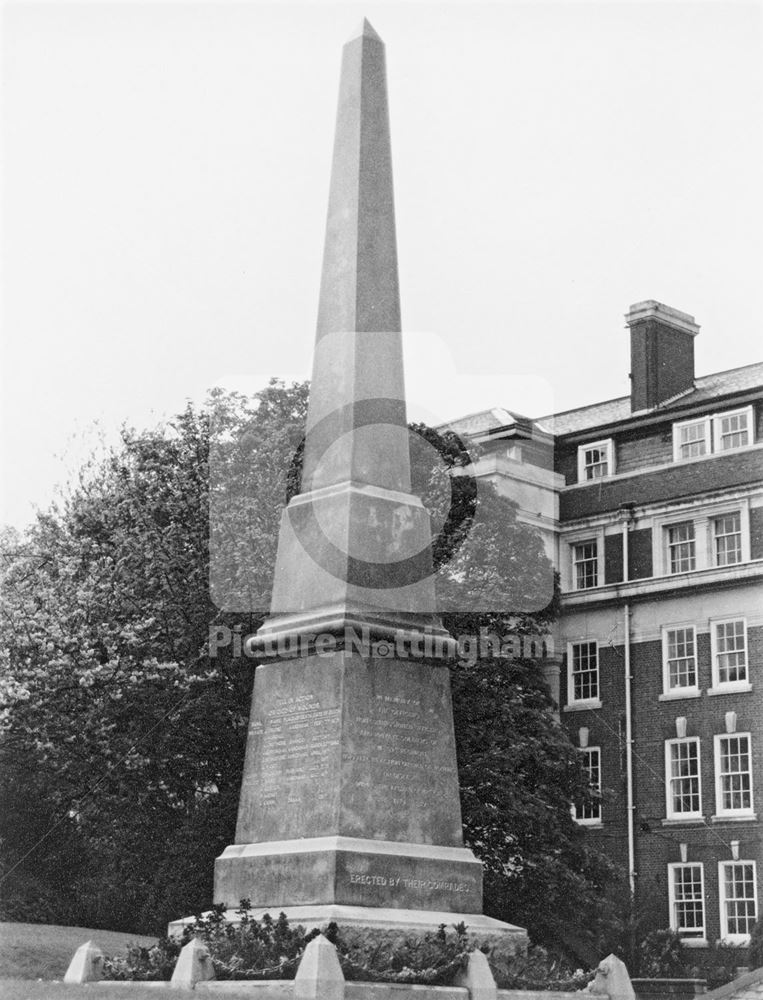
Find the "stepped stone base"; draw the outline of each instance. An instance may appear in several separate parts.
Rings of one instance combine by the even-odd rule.
[[[395,939],[403,935],[435,933],[442,924],[450,931],[455,924],[466,924],[468,937],[479,947],[486,946],[490,948],[495,960],[499,962],[526,951],[528,941],[525,929],[476,913],[457,913],[449,911],[435,911],[322,904],[323,905],[285,906],[281,908],[258,908],[249,912],[256,920],[268,913],[275,917],[283,911],[292,925],[302,925],[307,931],[316,928],[323,930],[333,921],[339,926],[344,940],[351,944],[371,942],[376,944],[387,938]],[[194,918],[189,917],[171,922],[168,926],[168,936],[180,936],[186,925],[193,924]],[[235,924],[240,918],[235,910],[228,910],[225,918]]]
[[[243,898],[250,898],[257,907],[282,907],[290,905],[331,904],[415,910],[422,909],[447,912],[480,912],[482,899],[482,866],[468,848],[395,842],[336,836],[229,846],[216,860],[214,902],[232,905]]]

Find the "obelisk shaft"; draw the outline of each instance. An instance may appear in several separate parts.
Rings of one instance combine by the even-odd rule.
[[[344,48],[313,369],[300,494],[292,499],[282,520],[270,616],[260,635],[287,634],[295,629],[342,629],[350,620],[386,629],[398,627],[443,631],[436,612],[429,517],[419,498],[411,494],[409,435],[406,418],[391,155],[384,44],[366,20],[360,31]]]
[[[343,54],[317,328],[317,338],[337,331],[366,332],[401,330],[390,136],[384,44],[366,20],[361,33],[345,45]]]
[[[403,370],[392,168],[384,44],[366,20],[360,33],[344,46],[324,253],[314,363],[303,471],[302,492],[344,482],[371,485],[407,493],[411,490]]]

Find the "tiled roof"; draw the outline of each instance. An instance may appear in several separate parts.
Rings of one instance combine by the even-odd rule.
[[[487,433],[500,427],[505,427],[523,421],[529,423],[530,419],[518,413],[498,407],[473,413],[441,425],[440,429],[448,429],[460,434],[477,435]]]
[[[697,378],[694,390],[680,395],[649,412],[668,411],[675,407],[714,399],[729,394],[763,386],[763,362]],[[631,416],[630,396],[610,400],[556,414],[536,418],[535,423],[545,430],[557,435],[576,432],[626,419]]]
[[[560,413],[537,418],[534,422],[545,430],[558,435],[606,424],[630,417],[631,409],[630,396],[615,399]]]

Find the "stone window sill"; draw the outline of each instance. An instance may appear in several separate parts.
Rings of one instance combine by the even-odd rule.
[[[695,699],[701,697],[701,693],[698,689],[688,688],[684,690],[677,690],[663,693],[658,696],[658,701],[671,701],[689,699]]]
[[[756,822],[758,817],[756,813],[748,812],[747,813],[720,815],[722,814],[715,814],[710,817],[711,822],[717,824],[725,823],[729,822],[733,823],[744,822]]]
[[[706,693],[710,696],[729,695],[752,692],[753,688],[751,683],[744,682],[736,684],[707,689]]]
[[[705,816],[700,815],[691,815],[684,817],[668,817],[661,820],[661,826],[702,826],[706,824]]]
[[[599,709],[603,706],[601,700],[597,699],[589,699],[591,700],[579,701],[570,703],[563,707],[564,712],[584,711],[596,709]]]

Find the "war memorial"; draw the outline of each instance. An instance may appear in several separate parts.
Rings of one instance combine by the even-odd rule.
[[[345,929],[429,931],[463,921],[474,938],[512,952],[526,943],[525,931],[482,915],[482,865],[463,843],[448,664],[455,645],[437,617],[428,512],[411,492],[384,43],[366,20],[344,47],[301,490],[283,512],[270,615],[257,636],[262,663],[257,667],[235,840],[215,862],[214,901],[234,908],[245,897],[257,912],[282,911],[293,921],[312,928],[336,921]],[[404,658],[374,655],[379,643],[393,638]],[[328,656],[310,645],[335,637],[335,650]],[[288,655],[298,637],[301,655]]]

